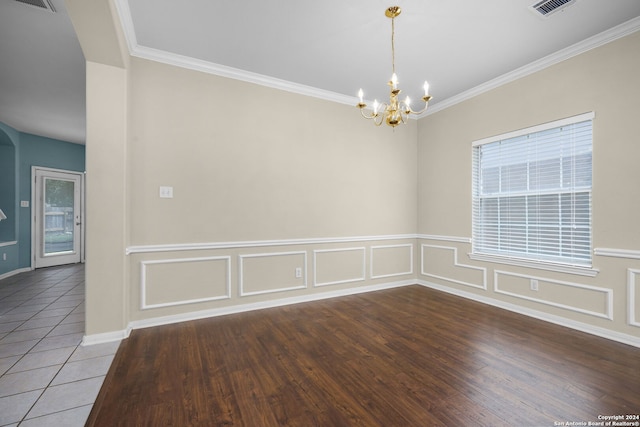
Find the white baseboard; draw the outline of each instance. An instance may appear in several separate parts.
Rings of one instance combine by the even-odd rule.
[[[421,280],[416,280],[420,285],[476,301],[548,322],[615,341],[640,348],[640,338],[638,337],[617,332],[580,322],[532,309],[487,297]]]
[[[117,341],[128,338],[131,330],[177,323],[187,321],[238,313],[326,299],[406,286],[416,284],[504,309],[520,314],[597,336],[640,348],[640,338],[572,320],[487,297],[421,280],[406,280],[376,285],[346,289],[267,301],[178,314],[134,321],[130,322],[127,328],[123,330],[83,336],[82,345],[86,346]]]
[[[32,271],[33,270],[29,267],[25,267],[27,268],[23,268],[11,271],[0,275],[0,280],[13,276],[20,273]]]
[[[81,345],[86,346],[107,343],[118,341],[128,338],[128,337],[132,329],[128,328],[124,330],[88,335],[83,336]]]
[[[306,302],[317,301],[330,298],[345,296],[411,285],[416,284],[415,280],[411,279],[402,281],[393,282],[377,285],[366,286],[299,296],[248,304],[237,305],[207,310],[198,311],[134,321],[129,323],[129,330],[164,325],[181,322],[244,312],[276,307]]]

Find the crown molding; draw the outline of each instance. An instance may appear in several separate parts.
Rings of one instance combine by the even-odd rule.
[[[113,0],[117,14],[118,14],[129,52],[130,54],[137,45],[137,39],[130,10],[129,5],[127,0]]]
[[[255,84],[289,92],[321,99],[338,103],[350,105],[355,105],[358,100],[354,97],[341,94],[268,76],[202,60],[143,46],[135,46],[131,52],[131,55],[137,57],[202,72]]]
[[[547,56],[468,90],[448,98],[429,107],[429,109],[418,117],[419,119],[440,111],[496,88],[514,81],[581,54],[631,34],[640,30],[640,17],[637,17],[610,29]]]
[[[128,0],[114,0],[123,28],[130,55],[141,58],[247,82],[280,90],[312,97],[347,105],[354,105],[358,102],[357,97],[345,95],[247,71],[139,45],[135,34],[135,30],[129,7]],[[510,72],[439,102],[429,106],[428,110],[420,115],[411,118],[419,119],[450,107],[496,88],[603,45],[633,33],[640,30],[640,16],[608,30]]]
[[[356,106],[357,97],[345,95],[272,77],[235,68],[198,59],[160,50],[139,45],[136,38],[134,26],[127,0],[114,0],[122,24],[130,55],[141,58],[202,72],[255,84],[280,90],[312,97],[343,104]]]

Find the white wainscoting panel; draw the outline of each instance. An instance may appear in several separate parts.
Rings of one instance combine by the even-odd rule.
[[[239,291],[241,297],[287,291],[307,288],[307,251],[291,251],[289,252],[263,253],[239,255]],[[301,269],[301,277],[296,277],[296,268]]]
[[[313,286],[317,287],[362,281],[366,280],[366,252],[365,247],[354,247],[350,248],[343,248],[316,250],[313,251]]]
[[[448,246],[425,244],[421,244],[421,275],[447,281],[479,289],[486,290],[487,288],[487,268],[463,264],[458,262],[458,257],[457,248],[452,246]],[[479,280],[480,284],[460,279],[453,277],[449,277],[439,274],[430,273],[426,271],[426,266],[427,262],[425,260],[427,250],[446,251],[451,252],[451,260],[450,264],[457,268],[480,272]]]
[[[219,300],[230,298],[230,256],[212,256],[207,257],[168,259],[141,261],[140,292],[142,310]]]
[[[494,291],[497,293],[539,303],[601,318],[613,320],[613,290],[609,288],[604,288],[569,282],[546,278],[495,270],[494,273]],[[563,288],[564,293],[572,291],[576,293],[571,297],[567,297],[564,299],[571,299],[576,304],[569,304],[525,294],[524,288],[529,289],[531,280],[537,280],[539,288],[543,286],[557,286]],[[521,293],[500,288],[500,276],[504,276],[513,277],[521,279]],[[581,307],[577,304],[585,300],[584,295],[589,293],[597,295],[602,299],[598,304],[605,308],[600,312],[585,306]],[[550,296],[559,295],[559,287],[554,293],[549,292],[545,293]]]
[[[636,269],[632,269],[628,268],[628,278],[627,282],[628,290],[628,323],[632,326],[640,327],[640,316],[637,317],[636,314],[640,305],[639,298],[640,300],[640,270]]]
[[[413,274],[413,244],[394,244],[392,245],[379,245],[370,247],[370,278],[375,279]]]

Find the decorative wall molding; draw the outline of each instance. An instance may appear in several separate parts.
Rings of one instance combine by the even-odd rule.
[[[640,259],[640,250],[615,249],[613,248],[594,248],[594,254],[598,256],[603,256],[623,258],[632,259]]]
[[[423,244],[421,246],[421,255],[420,259],[421,267],[421,275],[451,282],[484,290],[487,290],[487,269],[484,267],[478,267],[459,263],[458,260],[457,247]],[[452,278],[437,275],[425,272],[424,265],[424,248],[432,248],[445,250],[449,250],[453,252],[453,265],[456,267],[471,269],[481,271],[483,279],[481,286],[473,283],[466,282]]]
[[[472,244],[472,238],[466,237],[438,235],[418,234],[415,236],[419,239],[432,240],[443,241],[463,243]]]
[[[231,298],[231,260],[230,256],[212,256],[211,257],[185,258],[141,261],[140,290],[141,306],[141,310],[197,303],[227,299]],[[147,266],[152,265],[196,262],[219,261],[221,260],[226,261],[226,282],[225,286],[226,292],[224,295],[218,295],[209,297],[184,300],[179,300],[171,302],[152,304],[147,304]]]
[[[243,254],[238,256],[239,262],[239,291],[240,297],[273,293],[307,288],[307,251],[292,251],[290,252],[258,253],[256,254]],[[303,255],[302,285],[285,286],[280,288],[248,292],[244,290],[244,260],[254,258],[276,257],[285,256],[290,256],[292,255]]]
[[[347,283],[362,281],[366,280],[366,251],[365,247],[354,247],[352,248],[339,248],[333,249],[313,250],[313,287],[319,287]],[[319,282],[317,278],[318,266],[317,255],[321,253],[344,252],[347,251],[362,251],[362,273],[361,277],[353,278],[349,279],[332,281],[326,282]]]
[[[637,292],[637,287],[640,282],[636,282],[636,275],[640,275],[640,269],[634,269],[628,268],[627,284],[628,312],[628,324],[632,326],[640,327],[640,319],[636,319],[635,312],[636,314],[636,299],[640,297],[640,292]]]
[[[422,280],[417,280],[420,285],[476,301],[548,322],[580,331],[640,348],[640,337],[625,334],[565,318],[536,310],[531,309],[518,305],[498,300],[485,296],[445,286]]]
[[[409,274],[413,274],[414,270],[413,265],[413,244],[398,244],[394,245],[379,245],[370,247],[370,279],[376,279],[390,277],[401,276]],[[409,247],[409,271],[405,271],[393,273],[377,275],[374,275],[374,252],[375,250],[395,248],[399,248],[402,247]]]
[[[575,283],[540,277],[509,272],[498,270],[494,270],[494,291],[497,293],[551,306],[583,314],[591,315],[591,316],[613,320],[613,290],[609,288],[604,288]],[[606,312],[602,313],[564,304],[546,300],[539,298],[535,298],[512,292],[501,290],[499,287],[499,275],[509,276],[523,278],[529,280],[534,279],[542,282],[553,283],[558,285],[572,287],[580,289],[585,289],[591,291],[603,293],[606,299]]]
[[[512,257],[474,253],[468,253],[469,258],[473,260],[529,268],[583,276],[594,277],[599,273],[598,269],[590,267],[584,267],[560,264],[543,261],[538,261]]]
[[[137,245],[127,247],[125,251],[126,255],[141,253],[171,252],[180,251],[203,250],[228,249],[236,248],[269,247],[299,245],[310,245],[359,242],[393,240],[416,239],[416,234],[402,234],[400,235],[362,236],[348,237],[320,238],[294,239],[265,240],[249,241],[213,242],[199,243],[170,244],[148,245]]]

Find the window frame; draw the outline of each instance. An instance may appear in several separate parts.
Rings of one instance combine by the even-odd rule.
[[[472,142],[472,225],[473,235],[471,252],[467,255],[472,259],[482,261],[549,270],[559,272],[583,275],[594,277],[600,271],[593,267],[593,227],[592,200],[589,204],[589,263],[582,264],[545,259],[543,255],[536,257],[521,256],[512,253],[508,254],[485,252],[478,250],[476,243],[480,198],[477,186],[479,185],[480,163],[476,159],[478,147],[483,145],[525,136],[582,122],[591,121],[592,132],[595,115],[594,111],[514,131],[477,140]],[[591,162],[591,183],[588,189],[590,201],[593,189],[593,156]],[[582,191],[573,189],[569,194],[578,194]],[[539,195],[546,194],[542,188],[535,194]],[[593,153],[593,135],[591,141],[591,153]]]

